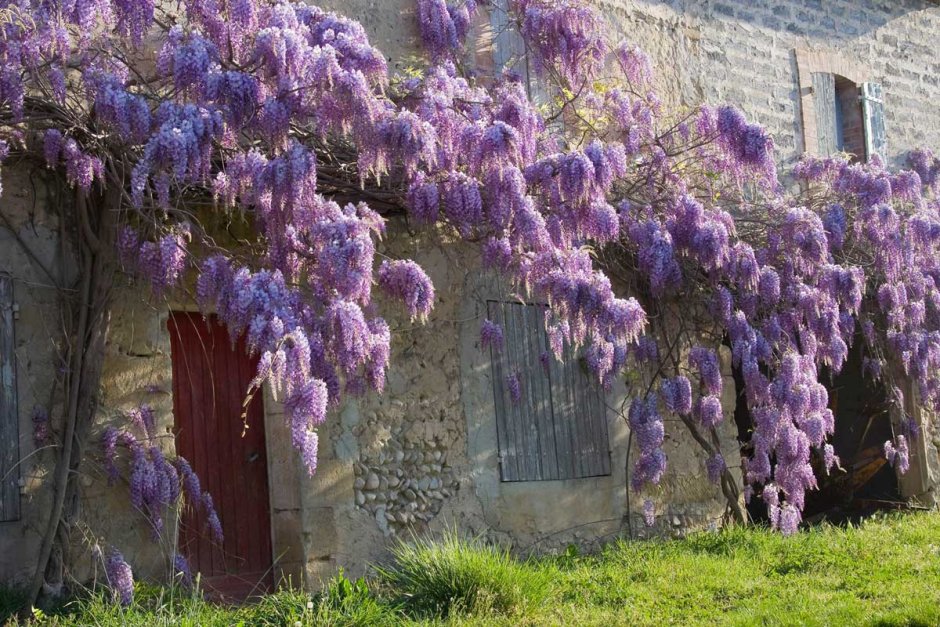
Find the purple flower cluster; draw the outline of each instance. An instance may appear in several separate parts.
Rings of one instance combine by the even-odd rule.
[[[154,0],[114,0],[112,4],[116,19],[118,33],[131,41],[136,45],[140,45],[143,41],[145,35],[153,23],[154,11]]]
[[[178,553],[173,555],[173,575],[174,581],[185,588],[191,588],[193,584],[193,578],[191,569],[188,560],[182,555]]]
[[[412,317],[427,318],[434,304],[434,288],[429,278],[422,268],[412,261],[406,260],[383,261],[377,273],[378,283],[386,292],[403,302]]]
[[[885,456],[889,463],[896,468],[902,474],[906,473],[909,469],[910,463],[910,454],[908,444],[904,435],[897,435],[895,443],[886,440],[883,448]]]
[[[712,483],[719,483],[722,475],[726,468],[725,460],[719,452],[708,458],[706,461],[707,476]]]
[[[739,166],[765,176],[768,181],[775,182],[776,178],[775,174],[776,169],[773,159],[774,141],[760,125],[747,123],[741,111],[731,106],[723,106],[717,110],[717,127],[720,142]]]
[[[88,192],[95,180],[104,180],[104,167],[102,161],[97,157],[83,152],[76,141],[72,138],[66,138],[57,129],[48,129],[44,135],[44,154],[47,164],[53,168],[64,166],[66,178],[70,184]]]
[[[502,327],[486,318],[481,326],[480,339],[482,349],[490,349],[496,352],[502,351],[504,335]]]
[[[201,508],[208,520],[213,537],[217,542],[222,543],[222,531],[209,492],[202,492],[198,478],[187,461],[182,456],[169,461],[156,443],[155,415],[151,407],[143,406],[130,411],[128,416],[130,424],[146,437],[142,442],[128,430],[122,430],[109,425],[101,435],[103,464],[110,486],[121,477],[117,459],[119,445],[128,451],[130,457],[128,482],[130,487],[130,502],[149,520],[155,539],[161,534],[164,524],[163,517],[168,507],[176,505],[181,495],[185,495],[187,503],[194,508]]]
[[[133,602],[134,592],[134,584],[133,573],[131,567],[125,560],[121,552],[116,549],[112,549],[107,556],[105,560],[105,569],[109,587],[111,588],[114,600],[124,606],[128,606]]]
[[[460,0],[456,3],[450,4],[442,0],[417,0],[417,12],[422,42],[433,59],[447,58],[455,54],[462,44],[470,28],[472,16],[476,10],[476,2],[472,0]]]
[[[617,48],[616,53],[617,60],[624,75],[635,88],[642,87],[647,85],[653,80],[653,71],[651,59],[648,54],[637,45],[626,42],[622,42]]]
[[[707,395],[699,398],[696,402],[694,408],[694,414],[699,421],[707,430],[715,427],[723,420],[723,414],[720,399],[715,396]]]
[[[138,431],[144,433],[148,441],[153,441],[156,436],[156,416],[153,408],[148,405],[141,405],[128,412],[128,417],[133,425],[137,427]]]
[[[691,382],[684,376],[680,375],[671,379],[666,379],[661,383],[660,394],[667,409],[672,412],[679,415],[687,415],[692,412],[693,404]]]
[[[722,386],[722,376],[717,353],[713,350],[700,346],[696,346],[691,349],[688,357],[689,365],[697,371],[700,377],[701,388],[705,394],[716,396],[721,394]]]
[[[632,434],[636,440],[639,450],[639,456],[632,469],[631,484],[634,490],[638,490],[647,485],[651,484],[655,485],[659,482],[666,468],[666,456],[662,448],[665,434],[664,425],[658,411],[657,405],[658,401],[657,395],[653,394],[646,399],[636,397],[632,402],[629,410],[628,419]]]
[[[163,235],[157,242],[149,241],[141,242],[137,233],[129,227],[125,227],[119,232],[117,245],[119,258],[127,271],[134,273],[149,282],[152,290],[158,296],[177,286],[187,267],[188,244],[191,237],[188,223],[179,223],[169,232]]]
[[[146,141],[151,131],[151,111],[146,98],[128,91],[121,80],[112,74],[95,69],[85,73],[84,80],[91,92],[96,117],[104,124],[112,125],[117,133],[126,141],[135,143]]]
[[[937,189],[940,184],[940,157],[936,157],[930,149],[923,148],[911,151],[908,156],[909,163],[914,172],[918,175],[921,183],[926,187],[930,189]]]
[[[578,0],[512,0],[512,7],[521,17],[521,32],[528,46],[536,69],[542,72],[555,71],[573,87],[577,88],[581,80],[589,79],[601,70],[607,50],[598,13]]]

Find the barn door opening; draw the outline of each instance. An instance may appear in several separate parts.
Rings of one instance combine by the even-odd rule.
[[[886,461],[883,444],[894,437],[887,393],[882,383],[874,381],[863,373],[862,338],[858,336],[841,371],[836,377],[825,371],[821,378],[829,393],[829,405],[835,417],[835,431],[829,440],[840,460],[840,467],[826,474],[820,451],[814,451],[811,461],[818,481],[818,489],[807,491],[803,517],[809,524],[824,520],[835,523],[858,520],[884,509],[899,509],[907,507],[901,494],[897,473]],[[746,402],[746,386],[741,368],[734,366],[733,371],[737,398],[734,416],[743,453],[747,455],[752,451],[750,442],[754,421]],[[757,523],[769,523],[766,505],[760,498],[752,498],[747,506],[749,517]]]
[[[200,572],[205,590],[223,599],[238,600],[270,590],[272,582],[272,560],[270,513],[262,399],[260,392],[244,407],[247,389],[254,375],[256,363],[246,355],[243,340],[233,346],[226,328],[213,317],[206,320],[201,314],[174,312],[168,323],[171,338],[174,412],[177,453],[188,460],[212,497],[222,525],[224,538],[222,545],[212,540],[203,513],[187,507],[183,513],[179,534],[180,553],[187,558],[193,570]]]
[[[818,471],[819,490],[808,493],[804,516],[807,520],[824,519],[834,522],[859,519],[882,509],[897,509],[905,506],[899,490],[898,475],[885,458],[883,444],[894,437],[891,419],[891,409],[883,383],[874,381],[863,373],[862,340],[859,336],[854,343],[843,369],[827,386],[829,393],[829,405],[835,417],[835,432],[830,439],[841,462],[841,468],[833,470],[829,475]]]

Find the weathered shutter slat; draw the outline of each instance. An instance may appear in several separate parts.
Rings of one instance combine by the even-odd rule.
[[[519,74],[526,85],[529,81],[529,75],[526,57],[525,42],[512,21],[508,9],[508,0],[495,0],[492,5],[490,16],[491,25],[493,29],[495,41],[494,52],[494,64],[497,71],[509,69]]]
[[[586,373],[581,363],[568,347],[563,362],[553,361],[551,373],[552,395],[554,410],[554,424],[558,453],[560,478],[574,478],[609,474],[609,447],[606,423],[606,410],[603,400],[603,391],[590,374]]]
[[[576,444],[576,450],[582,466],[581,476],[592,476],[596,474],[595,465],[595,457],[593,449],[593,435],[590,403],[593,390],[583,371],[584,365],[580,360],[576,360],[572,363],[573,383],[578,395],[578,401],[575,407],[574,421],[579,427],[579,438]]]
[[[596,380],[592,382],[590,398],[591,411],[587,418],[591,426],[593,435],[592,439],[593,451],[592,455],[595,462],[595,476],[609,474],[609,464],[610,460],[607,424],[607,409],[604,390]]]
[[[516,432],[521,436],[520,458],[522,462],[520,470],[523,477],[538,480],[542,479],[539,450],[538,425],[532,410],[532,399],[533,391],[529,380],[526,355],[526,344],[528,339],[524,323],[522,305],[511,304],[504,304],[504,318],[509,320],[510,332],[508,336],[511,360],[511,374],[517,378],[520,386],[521,396],[516,403],[509,399],[512,410],[512,417],[516,424]]]
[[[0,275],[0,522],[18,520],[20,516],[19,465],[19,432],[16,387],[14,344],[13,283],[9,276]]]
[[[573,377],[572,384],[578,396],[573,418],[578,427],[579,438],[574,445],[575,454],[582,460],[580,476],[596,476],[604,474],[604,461],[609,455],[609,447],[606,428],[606,412],[603,400],[603,391],[593,374],[588,372],[580,362],[574,361],[571,368]]]
[[[571,391],[573,402],[570,414],[559,418],[571,420],[572,426],[572,450],[576,463],[576,476],[585,476],[589,474],[589,459],[584,454],[584,448],[586,436],[584,432],[586,426],[581,418],[581,413],[584,403],[583,394],[584,390],[579,385],[578,370],[580,366],[573,352],[566,357],[567,365],[567,381]]]
[[[491,348],[491,359],[497,429],[497,438],[500,462],[500,472],[502,481],[517,481],[519,476],[516,460],[516,436],[510,429],[512,422],[509,415],[510,409],[509,396],[506,381],[508,373],[506,365],[508,348],[504,337],[504,345],[501,351]],[[488,301],[487,306],[489,319],[504,329],[504,336],[506,332],[506,326],[503,316],[502,308],[498,302]]]
[[[559,478],[573,477],[577,474],[575,469],[576,461],[571,445],[572,439],[572,422],[565,417],[571,416],[574,404],[570,396],[570,388],[567,383],[566,378],[568,368],[566,362],[559,361],[552,354],[549,368],[550,390],[551,401],[553,409],[553,431],[556,443]]]
[[[611,471],[610,465],[611,461],[610,456],[610,449],[607,412],[606,395],[600,391],[596,397],[599,407],[595,417],[599,432],[598,440],[600,449],[598,455],[600,462],[600,475],[609,475]]]
[[[866,160],[871,160],[875,155],[879,156],[883,163],[887,163],[886,129],[885,125],[883,91],[880,83],[866,82],[861,84],[860,88],[865,134]]]
[[[567,346],[561,361],[554,360],[552,368],[552,393],[554,412],[554,424],[559,451],[564,451],[558,455],[566,460],[566,464],[561,474],[562,478],[577,476],[580,472],[580,462],[573,444],[577,437],[576,424],[572,419],[576,405],[573,388],[570,383],[570,352]]]
[[[813,96],[817,127],[818,149],[820,156],[829,156],[838,152],[838,137],[836,103],[835,83],[834,74],[814,71],[811,76],[813,88]]]
[[[551,402],[550,381],[541,361],[541,357],[547,337],[543,321],[543,306],[518,306],[525,317],[525,328],[528,336],[526,344],[527,350],[526,361],[529,374],[527,378],[532,393],[533,409],[537,422],[539,438],[539,459],[543,479],[549,480],[558,478],[557,450],[553,425],[553,414]]]

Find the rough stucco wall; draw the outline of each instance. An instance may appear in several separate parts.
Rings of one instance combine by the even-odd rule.
[[[0,581],[20,581],[32,574],[49,503],[48,494],[40,489],[49,471],[47,456],[34,444],[32,415],[36,405],[52,408],[58,401],[53,384],[56,372],[55,356],[57,347],[54,343],[60,326],[57,308],[58,295],[52,281],[22,248],[5,224],[0,223],[0,271],[10,274],[14,282],[14,301],[19,307],[19,315],[14,324],[19,430],[21,505],[21,520],[0,523]],[[4,213],[11,221],[12,229],[54,274],[59,280],[59,246],[56,220],[46,209],[49,199],[41,192],[44,188],[28,168],[6,165],[1,170],[3,193],[2,200]]]
[[[349,401],[321,430],[320,464],[314,478],[301,477],[301,507],[307,582],[314,587],[341,567],[354,576],[364,573],[368,565],[386,560],[391,540],[456,528],[460,533],[483,536],[523,553],[556,549],[573,542],[588,547],[632,528],[635,536],[669,535],[718,525],[725,508],[720,491],[705,479],[704,460],[681,423],[668,422],[666,450],[670,465],[661,485],[644,494],[634,495],[628,511],[625,474],[629,430],[624,417],[612,410],[607,413],[611,450],[611,476],[561,481],[503,483],[499,480],[493,391],[488,355],[479,349],[479,327],[489,292],[480,290],[480,269],[474,245],[442,242],[436,232],[409,233],[401,220],[394,220],[379,253],[414,259],[429,271],[437,291],[437,304],[426,324],[411,322],[393,307],[383,309],[392,328],[393,348],[385,393]],[[735,386],[728,375],[723,400],[727,417],[721,432],[724,453],[735,471],[737,441],[732,419]],[[653,530],[643,527],[642,499],[653,499],[659,516]],[[628,393],[621,383],[607,398],[610,408],[620,407]]]
[[[156,539],[146,518],[133,508],[129,500],[127,452],[119,447],[123,478],[111,487],[100,464],[99,437],[108,424],[125,429],[128,425],[125,413],[146,404],[154,408],[157,425],[157,446],[171,459],[175,454],[170,338],[167,329],[168,310],[165,303],[148,300],[146,292],[126,282],[116,293],[101,383],[100,404],[82,484],[82,518],[88,525],[90,536],[85,540],[101,539],[103,546],[112,545],[119,549],[133,567],[136,578],[162,579],[170,574],[170,558],[176,551],[176,524],[172,511],[165,516],[164,529]],[[130,429],[138,439],[144,435]]]
[[[285,418],[283,405],[275,399],[269,386],[264,391],[264,405],[265,409],[264,424],[268,464],[268,475],[271,521],[273,560],[276,582],[283,585],[302,586],[304,557],[300,480],[302,464],[292,446],[290,431]]]
[[[853,60],[868,70],[866,80],[883,84],[889,159],[899,166],[908,150],[921,145],[940,147],[940,113],[935,104],[940,95],[940,58],[936,53],[936,38],[940,28],[940,6],[923,0],[857,2],[852,0],[805,0],[738,2],[731,0],[596,0],[619,36],[640,44],[652,57],[669,102],[692,106],[701,102],[731,102],[772,131],[776,142],[779,162],[786,168],[803,152],[799,95],[794,49],[820,50]]]
[[[155,407],[162,450],[173,455],[172,386],[165,307],[146,301],[139,291],[125,284],[117,289],[103,371],[99,410],[79,482],[82,525],[72,534],[77,570],[69,574],[82,581],[94,571],[89,549],[99,538],[104,546],[115,545],[134,566],[137,577],[158,578],[166,574],[165,556],[171,554],[174,535],[172,517],[167,517],[167,530],[158,543],[153,541],[147,521],[129,505],[126,481],[108,487],[96,442],[107,423],[124,424],[119,414],[145,402]],[[58,436],[39,446],[34,442],[33,414],[35,406],[45,407],[51,417],[50,427],[57,435],[63,410],[61,390],[56,364],[63,328],[57,290],[40,266],[26,254],[5,225],[0,225],[0,270],[12,274],[19,316],[14,325],[15,338],[22,494],[22,520],[0,524],[0,582],[21,581],[32,574],[49,507],[49,485],[53,460],[49,447],[58,442]],[[10,219],[16,232],[62,285],[73,286],[76,264],[69,258],[62,264],[57,218],[49,209],[50,198],[45,194],[40,168],[3,167],[3,213]]]

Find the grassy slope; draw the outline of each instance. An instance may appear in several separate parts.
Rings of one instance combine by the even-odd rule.
[[[651,544],[621,543],[609,548],[602,556],[574,561],[570,568],[559,568],[561,603],[548,616],[560,622],[651,624],[815,624],[819,625],[904,624],[940,625],[940,515],[931,514],[868,522],[858,529],[819,528],[787,539],[767,531],[738,529],[715,534],[699,534],[682,541]]]
[[[715,625],[940,625],[940,514],[918,514],[868,521],[859,528],[841,529],[824,527],[787,538],[760,529],[734,529],[712,534],[698,534],[681,541],[614,543],[598,556],[563,556],[517,565],[494,553],[450,544],[426,546],[406,556],[399,571],[415,570],[425,558],[432,576],[388,575],[370,587],[341,581],[310,610],[302,593],[280,593],[257,605],[234,610],[210,607],[194,600],[168,602],[166,591],[140,591],[136,606],[123,611],[94,600],[52,619],[56,624],[141,625],[178,624],[185,625],[280,624],[387,624],[393,622],[456,624]],[[445,619],[424,605],[419,609],[401,602],[430,588],[451,589],[479,585],[472,598],[478,607],[456,604]],[[507,605],[487,603],[486,598],[516,599]],[[519,599],[520,588],[524,595],[538,594],[539,600]],[[484,573],[488,559],[492,561],[491,572]]]

